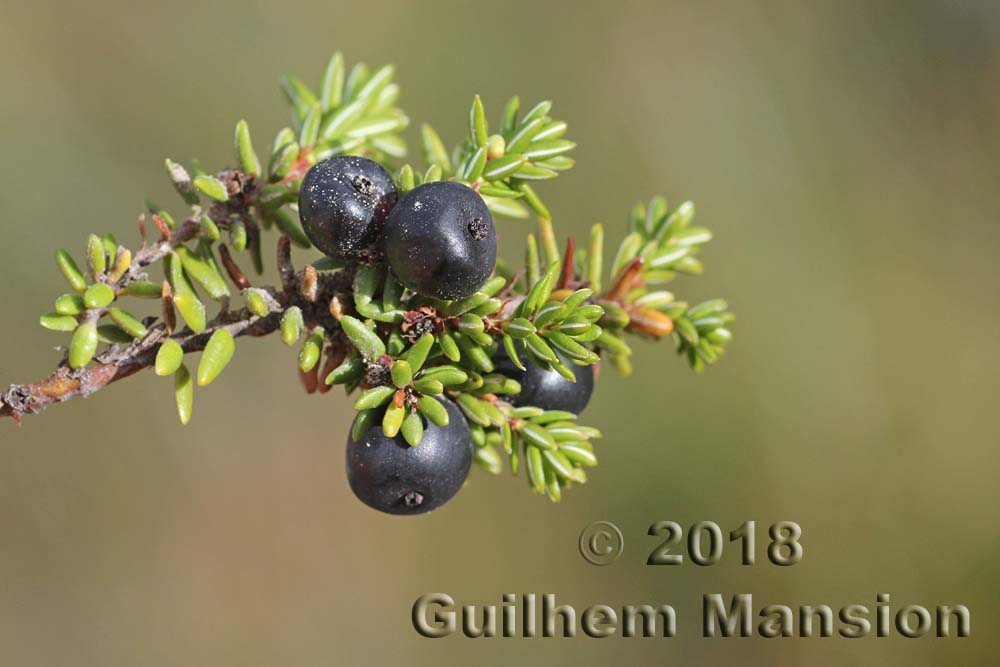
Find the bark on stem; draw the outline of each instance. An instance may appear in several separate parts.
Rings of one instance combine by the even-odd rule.
[[[117,346],[98,356],[93,364],[75,370],[70,368],[65,358],[48,378],[28,384],[15,384],[0,393],[0,417],[13,417],[19,424],[23,415],[36,414],[54,404],[78,397],[86,397],[109,385],[154,365],[157,351],[167,336],[161,323],[142,339],[123,349]],[[226,329],[233,337],[248,336],[263,336],[274,332],[280,327],[281,312],[275,312],[263,317],[258,317],[244,309],[213,321],[202,333],[192,333],[173,337],[187,353],[202,351],[215,330]]]

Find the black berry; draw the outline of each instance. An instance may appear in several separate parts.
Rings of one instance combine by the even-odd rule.
[[[299,213],[304,231],[315,246],[326,255],[343,260],[364,260],[375,259],[380,255],[379,244],[382,225],[397,200],[397,191],[391,175],[377,163],[369,159],[355,156],[338,156],[318,162],[306,174],[299,194]]]
[[[346,468],[349,485],[357,497],[368,506],[380,511],[392,514],[419,514],[435,509],[451,499],[461,488],[469,472],[473,447],[469,427],[460,410],[449,399],[439,398],[449,414],[449,424],[443,428],[427,423],[421,443],[415,447],[410,446],[400,434],[391,439],[384,436],[380,422],[373,425],[355,442],[348,436]]]
[[[497,371],[521,383],[521,392],[509,398],[515,406],[533,406],[549,410],[565,410],[579,415],[586,407],[590,400],[594,386],[594,366],[576,366],[558,353],[563,362],[572,369],[576,377],[576,382],[571,382],[554,370],[546,370],[531,362],[522,347],[518,344],[519,356],[526,370],[522,371],[514,365],[507,355],[505,350],[501,350],[494,360]]]
[[[495,267],[497,244],[492,216],[482,198],[471,188],[456,182],[438,181],[419,186],[402,197],[387,219],[384,227],[385,255],[391,269],[404,286],[422,295],[451,300],[464,298],[476,292],[490,277]]]

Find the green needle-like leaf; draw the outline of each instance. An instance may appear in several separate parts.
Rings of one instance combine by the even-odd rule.
[[[292,306],[283,313],[280,324],[281,339],[285,345],[290,346],[295,344],[299,338],[304,325],[302,311],[298,306]]]
[[[118,308],[110,308],[109,313],[112,320],[124,331],[134,338],[139,338],[145,336],[149,331],[142,322],[128,312]]]
[[[324,142],[331,142],[345,135],[350,127],[363,115],[366,107],[366,100],[356,100],[332,112],[319,124],[319,139]]]
[[[413,389],[418,392],[424,394],[430,394],[434,395],[442,393],[444,390],[444,384],[437,379],[422,377],[413,382]]]
[[[406,163],[401,169],[396,179],[400,195],[410,191],[416,186],[415,175],[412,166]]]
[[[434,342],[434,338],[433,334],[425,333],[405,352],[403,357],[408,363],[413,373],[419,372],[423,366],[432,347]]]
[[[261,167],[260,162],[253,148],[251,141],[248,124],[245,119],[241,119],[236,125],[235,136],[235,141],[237,156],[240,162],[243,172],[250,175],[257,175],[261,174]]]
[[[414,447],[419,445],[422,440],[424,431],[423,420],[419,412],[415,410],[410,410],[403,420],[401,431],[407,443]]]
[[[474,146],[485,148],[487,144],[489,134],[483,104],[479,95],[476,95],[473,102],[470,112],[470,138]]]
[[[322,111],[326,113],[341,105],[345,73],[345,67],[343,55],[338,51],[331,58],[324,72],[321,83],[319,99]]]
[[[354,406],[356,410],[365,410],[379,407],[389,401],[397,389],[393,386],[384,386],[373,387],[363,392],[356,400]]]
[[[273,183],[279,182],[287,176],[290,172],[300,154],[300,146],[294,139],[294,135],[292,135],[292,139],[279,147],[270,157],[268,168],[268,180]]]
[[[561,485],[559,481],[559,477],[551,466],[545,466],[545,477],[546,485],[545,494],[554,502],[561,502]]]
[[[548,114],[552,107],[552,102],[546,100],[538,103],[531,109],[527,112],[521,120],[522,127],[537,118],[543,118]]]
[[[483,426],[489,426],[492,422],[489,414],[485,407],[486,404],[471,394],[461,393],[455,398],[456,402],[462,411],[470,421]]]
[[[351,435],[352,441],[357,442],[367,430],[376,424],[381,412],[376,409],[370,409],[359,412],[352,427]]]
[[[513,133],[517,125],[517,119],[520,101],[518,96],[513,96],[506,104],[502,115],[501,124],[501,133],[504,138],[509,140]]]
[[[592,323],[598,321],[604,316],[605,310],[601,305],[595,304],[590,304],[588,305],[577,308],[574,314],[574,318],[578,318]]]
[[[174,395],[178,416],[183,426],[188,424],[192,416],[193,410],[194,386],[190,373],[187,367],[182,364],[177,370],[174,376]]]
[[[453,336],[446,332],[442,332],[437,337],[438,342],[444,355],[451,361],[456,362],[461,359],[461,352]]]
[[[318,364],[321,354],[326,331],[321,327],[315,327],[308,335],[300,351],[299,358],[299,369],[304,373],[312,370]]]
[[[561,478],[571,481],[582,481],[579,477],[576,470],[566,456],[558,450],[544,450],[543,455],[544,459]]]
[[[538,357],[552,363],[558,362],[558,358],[546,342],[537,334],[533,334],[524,340],[526,348],[532,353]]]
[[[684,318],[680,318],[674,321],[676,332],[689,344],[693,346],[698,346],[699,335],[695,327],[690,320]]]
[[[519,220],[529,218],[529,212],[527,208],[518,201],[510,199],[503,199],[491,197],[484,197],[484,201],[493,215],[495,216]]]
[[[566,314],[571,310],[560,301],[547,301],[538,311],[534,320],[534,326],[538,329],[542,329],[555,322],[556,323],[562,320]]]
[[[70,254],[65,250],[61,249],[56,252],[56,261],[61,271],[73,289],[79,292],[83,292],[87,287],[87,281]]]
[[[194,189],[190,176],[187,171],[183,166],[169,159],[165,159],[165,166],[169,177],[176,191],[187,204],[192,205],[198,205],[198,196]]]
[[[527,338],[536,331],[534,324],[529,320],[523,317],[519,317],[507,322],[504,326],[504,331],[514,338],[519,339]]]
[[[60,332],[72,332],[76,330],[78,325],[77,319],[70,315],[65,315],[55,312],[42,315],[39,320],[40,325],[48,330]]]
[[[544,123],[543,129],[534,137],[532,148],[542,142],[546,142],[557,139],[564,135],[568,128],[566,121],[554,120]]]
[[[154,371],[157,376],[166,376],[173,375],[181,366],[183,362],[184,353],[183,349],[179,343],[172,339],[167,339],[161,345],[157,352],[155,360]]]
[[[474,337],[484,331],[484,323],[482,317],[467,313],[459,318],[458,323],[459,330],[465,335]]]
[[[424,395],[419,399],[418,406],[419,411],[432,423],[441,427],[447,426],[449,422],[449,415],[446,408],[435,398],[428,395]]]
[[[299,132],[298,141],[301,146],[310,147],[315,145],[319,137],[322,112],[318,106],[310,107],[304,118]]]
[[[451,386],[463,384],[468,380],[468,374],[463,370],[454,366],[437,366],[425,370],[421,375],[420,380],[432,380],[440,383],[446,386]],[[427,393],[441,393],[439,392],[424,392]]]
[[[346,384],[359,379],[364,372],[366,366],[364,360],[359,357],[350,357],[344,361],[341,365],[336,368],[326,377],[325,381],[328,385],[339,384]]]
[[[391,81],[395,73],[395,66],[390,64],[381,67],[369,76],[365,75],[363,84],[360,84],[360,78],[355,97],[359,100],[367,100],[370,104],[374,102],[378,95]]]
[[[478,180],[483,173],[487,162],[487,148],[481,145],[467,160],[462,176],[463,179],[469,182],[474,182]]]
[[[425,124],[421,126],[421,137],[424,161],[428,165],[437,164],[446,173],[451,173],[451,163],[448,154],[448,152],[438,134],[430,125]]]
[[[262,291],[255,288],[247,288],[244,293],[244,299],[248,310],[254,315],[258,317],[266,317],[269,313],[269,307]]]
[[[475,462],[483,469],[491,474],[497,475],[501,473],[503,469],[503,464],[500,455],[493,446],[485,446],[476,448],[473,453]]]
[[[551,331],[546,334],[546,339],[549,343],[557,348],[568,358],[578,364],[596,364],[599,360],[599,356],[592,351],[586,348],[568,336],[558,331]]]
[[[285,76],[282,80],[282,88],[290,102],[295,106],[313,106],[318,105],[318,100],[314,92],[305,84],[299,79],[293,76]]]
[[[543,160],[570,152],[577,146],[574,142],[566,140],[558,139],[540,141],[535,139],[522,154],[529,160]]]
[[[386,354],[385,344],[377,334],[369,329],[359,320],[345,314],[341,319],[340,323],[343,330],[357,350],[367,359],[373,359]]]
[[[190,329],[195,333],[200,333],[204,331],[207,325],[205,305],[191,292],[174,293],[173,299],[174,305]]]
[[[513,174],[525,164],[525,159],[523,155],[509,153],[503,157],[488,162],[484,168],[482,174],[483,178],[489,181],[497,181],[508,177]]]
[[[196,189],[205,195],[217,201],[224,202],[228,200],[228,193],[225,186],[221,181],[214,177],[206,175],[199,175],[194,178],[193,184]]]
[[[530,446],[526,446],[527,464],[528,478],[532,488],[537,492],[542,494],[545,490],[545,476],[542,452],[538,447]]]
[[[594,292],[599,293],[602,291],[603,251],[603,242],[604,236],[603,225],[596,224],[591,228],[590,247],[587,256],[587,268],[586,275]]]
[[[218,329],[211,336],[203,352],[199,362],[197,373],[197,385],[206,386],[216,379],[232,359],[235,349],[235,343],[231,334],[225,329]]]
[[[521,305],[521,316],[534,315],[541,306],[543,304],[548,301],[553,286],[560,272],[560,262],[556,261],[548,265],[545,272],[541,277],[534,285]]]
[[[503,335],[503,344],[509,358],[514,363],[516,367],[523,371],[527,369],[526,368],[521,360],[516,348],[513,338],[509,335]]]
[[[383,434],[389,438],[394,438],[399,432],[404,420],[406,411],[405,406],[398,406],[391,402],[384,412],[382,423]]]
[[[536,447],[547,450],[554,450],[556,447],[556,442],[544,427],[536,425],[530,422],[523,422],[519,429],[520,434],[527,442]]]
[[[460,335],[456,333],[454,337],[462,353],[462,357],[468,360],[479,370],[486,373],[492,372],[494,368],[493,362],[482,346],[468,337]]]
[[[403,286],[400,284],[391,271],[387,271],[385,275],[382,291],[382,310],[387,313],[400,310],[401,305],[401,300],[404,290]]]
[[[400,359],[394,362],[391,368],[391,375],[393,382],[396,387],[401,389],[409,385],[413,379],[413,373],[410,365],[406,360]]]
[[[86,307],[83,298],[77,294],[65,294],[56,299],[55,308],[56,313],[63,315],[77,315],[82,314]]]
[[[104,283],[95,283],[87,288],[84,294],[83,298],[85,306],[89,309],[95,309],[104,308],[114,301],[115,297],[114,290],[108,285]]]
[[[246,249],[248,241],[248,235],[246,227],[244,223],[240,221],[235,221],[230,227],[230,242],[234,250],[238,252],[242,252]]]
[[[507,142],[506,150],[508,155],[513,154],[519,154],[526,149],[536,134],[540,132],[543,126],[543,122],[541,118],[536,118],[530,121],[526,118]]]
[[[596,466],[598,462],[594,452],[578,444],[560,444],[559,451],[570,461],[575,464],[590,467]]]
[[[107,257],[103,242],[97,235],[92,234],[88,237],[87,248],[87,265],[94,280],[98,280],[106,270],[107,266]]]
[[[68,357],[71,368],[76,369],[86,366],[93,358],[97,348],[98,340],[97,328],[93,323],[85,322],[78,327],[71,338]]]
[[[197,255],[184,246],[178,246],[175,251],[187,275],[201,286],[213,299],[218,300],[229,296],[230,292],[227,285],[210,254],[211,250],[207,246]]]

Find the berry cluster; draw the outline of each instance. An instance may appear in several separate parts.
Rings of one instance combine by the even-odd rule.
[[[359,271],[367,274],[382,262],[403,287],[422,297],[454,301],[472,297],[487,283],[496,268],[497,244],[492,215],[480,195],[467,185],[451,181],[433,181],[416,186],[400,199],[392,176],[375,161],[353,155],[320,160],[305,175],[299,197],[300,221],[314,245],[332,259],[351,265],[364,265]],[[354,494],[368,506],[392,514],[414,514],[434,510],[454,496],[465,482],[476,450],[469,424],[459,407],[444,394],[446,377],[465,383],[469,374],[440,362],[424,367],[433,337],[428,329],[413,328],[418,341],[400,361],[379,353],[364,362],[362,406],[391,396],[393,400],[381,415],[363,411],[355,420],[347,445],[347,477]],[[495,370],[510,379],[511,405],[580,413],[593,393],[593,368],[587,365],[574,383],[552,368],[521,364],[519,357],[526,353],[522,346],[514,359],[503,350],[494,356]],[[356,318],[341,315],[341,325],[362,335]],[[429,417],[425,429],[420,412]]]
[[[403,286],[418,294],[441,299],[457,300],[472,295],[490,278],[496,264],[497,244],[492,215],[480,196],[470,188],[459,183],[446,181],[429,182],[416,187],[397,202],[397,189],[390,174],[377,162],[363,157],[341,156],[324,160],[311,167],[304,180],[299,195],[300,220],[306,233],[315,246],[331,258],[349,262],[373,263],[384,257],[393,273]]]

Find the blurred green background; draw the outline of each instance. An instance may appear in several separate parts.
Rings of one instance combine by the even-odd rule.
[[[148,373],[27,420],[23,429],[0,422],[0,664],[148,665],[483,664],[899,664],[985,664],[995,656],[1000,534],[996,473],[1000,464],[997,256],[1000,252],[1000,11],[994,3],[338,3],[63,2],[6,2],[0,10],[0,219],[5,238],[0,248],[0,385],[40,378],[54,365],[61,336],[40,330],[35,319],[65,287],[50,258],[57,243],[79,249],[90,230],[133,241],[143,195],[170,202],[162,158],[230,164],[232,125],[243,115],[263,145],[288,118],[276,82],[287,71],[315,81],[333,49],[369,63],[395,62],[413,127],[428,120],[447,138],[464,133],[468,101],[478,91],[495,117],[507,95],[553,99],[579,145],[576,170],[542,189],[560,232],[579,235],[600,220],[614,236],[632,203],[656,193],[697,202],[699,222],[715,230],[703,277],[674,284],[682,298],[727,297],[739,317],[730,353],[716,369],[694,378],[666,344],[640,344],[633,379],[623,381],[606,368],[587,420],[605,431],[598,470],[558,506],[528,494],[523,480],[477,474],[455,502],[427,517],[399,519],[375,514],[354,500],[343,478],[343,445],[350,412],[340,393],[306,398],[295,379],[294,354],[274,339],[247,342],[222,381],[199,393],[192,425],[178,425],[167,382]],[[576,605],[670,602],[680,615],[679,637],[671,640],[426,640],[412,631],[409,608],[418,595],[447,591],[461,603],[497,603],[502,592],[551,592]],[[701,594],[754,592],[756,604],[866,604],[887,591],[896,605],[964,603],[972,609],[972,639],[701,639]],[[785,518],[802,524],[805,559],[792,568],[738,566],[735,549],[716,567],[645,567],[649,523],[715,520],[727,531],[752,518],[762,527]],[[597,518],[615,520],[626,534],[626,554],[610,568],[589,567],[577,554],[577,534]],[[519,223],[503,222],[506,256],[519,257]]]

